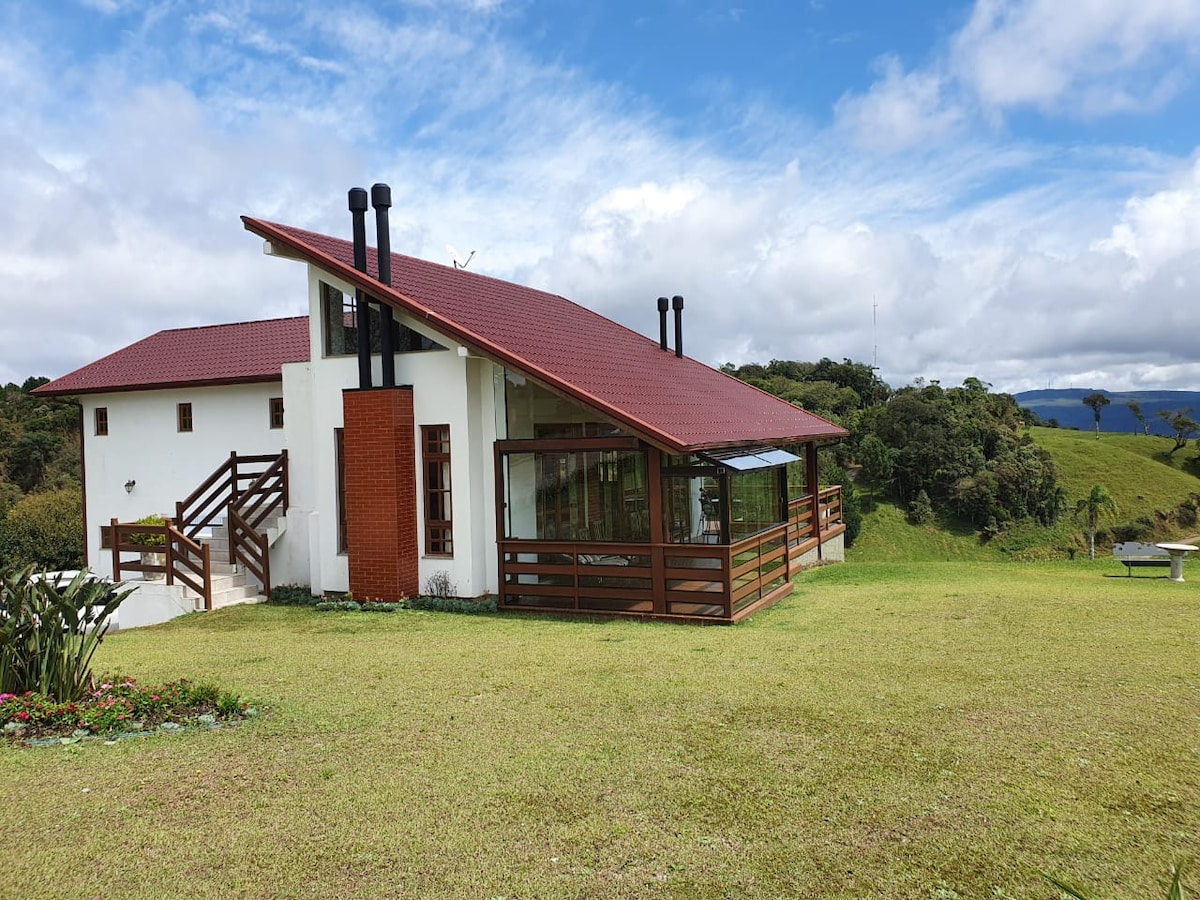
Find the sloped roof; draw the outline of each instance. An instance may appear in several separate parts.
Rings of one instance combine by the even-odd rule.
[[[36,389],[34,393],[46,395],[67,395],[184,386],[198,386],[280,380],[283,363],[308,361],[310,355],[308,316],[166,330],[159,332]]]
[[[695,360],[660,350],[658,342],[616,323],[561,296],[399,254],[392,254],[392,289],[354,269],[352,242],[283,225],[243,216],[246,229],[426,322],[483,356],[521,372],[604,413],[647,440],[673,452],[757,442],[845,438],[846,430]],[[377,273],[376,250],[368,247],[368,273]],[[653,303],[647,302],[647,321],[656,322]]]

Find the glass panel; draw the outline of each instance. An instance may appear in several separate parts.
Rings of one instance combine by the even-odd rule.
[[[506,505],[506,538],[596,542],[644,542],[649,540],[649,516],[646,498],[646,455],[640,451],[594,451],[580,452],[509,453],[504,457]]]
[[[703,604],[691,602],[670,602],[667,610],[672,614],[711,617],[724,617],[724,606],[713,604]]]
[[[719,483],[715,476],[705,475],[687,476],[664,476],[663,481],[668,527],[668,539],[673,543],[719,543],[721,511]]]
[[[804,496],[810,492],[806,484],[806,445],[795,445],[787,449],[799,458],[797,461],[788,463],[785,468],[787,480],[787,495],[789,499],[793,500]]]
[[[505,372],[505,405],[507,416],[508,438],[513,439],[614,436],[625,434],[616,425],[600,419],[596,413],[558,396],[516,373]]]
[[[729,480],[729,490],[731,501],[731,540],[736,541],[783,522],[778,484],[778,467],[732,475]]]
[[[325,352],[326,356],[353,355],[357,354],[357,316],[353,294],[345,294],[337,288],[321,282],[321,302]],[[430,338],[412,329],[393,317],[392,326],[393,347],[397,353],[447,349]],[[382,347],[380,306],[375,303],[368,303],[370,347],[371,353],[379,353]]]

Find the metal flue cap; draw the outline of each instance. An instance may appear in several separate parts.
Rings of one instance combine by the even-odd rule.
[[[375,183],[371,189],[371,202],[374,207],[379,208],[388,208],[392,205],[390,188],[387,184],[379,183]]]
[[[668,298],[664,296],[657,299],[657,307],[659,312],[666,312],[669,307],[669,303]]]
[[[682,310],[684,307],[684,298],[679,295],[675,295],[672,299],[672,308],[675,310]]]
[[[355,187],[348,190],[348,202],[349,210],[353,212],[365,212],[368,208],[368,197],[366,189],[359,187]]]

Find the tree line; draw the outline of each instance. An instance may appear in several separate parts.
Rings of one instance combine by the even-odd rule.
[[[0,390],[0,563],[12,565],[37,565],[44,568],[71,569],[81,566],[83,553],[79,407],[71,401],[36,396],[32,391],[50,379],[32,376],[19,385],[10,382]]]
[[[822,481],[852,486],[844,506],[855,506],[859,500],[845,469],[856,470],[879,492],[905,506],[914,521],[922,521],[944,512],[969,522],[985,534],[998,532],[1013,522],[1030,521],[1051,526],[1066,509],[1067,498],[1050,455],[1034,443],[1027,430],[1035,417],[1019,407],[1011,394],[994,392],[978,378],[967,378],[961,386],[945,388],[938,382],[921,380],[896,390],[880,379],[871,366],[846,359],[839,363],[826,358],[814,363],[774,360],[767,364],[725,365],[722,370],[847,428],[851,435],[845,442],[822,451]],[[850,518],[860,518],[857,510],[850,510]]]

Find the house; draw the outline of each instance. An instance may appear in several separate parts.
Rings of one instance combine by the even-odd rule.
[[[118,577],[154,566],[127,560],[132,521],[151,512],[169,515],[166,575],[202,590],[216,555],[234,560],[260,583],[301,582],[320,592],[350,592],[358,599],[392,600],[417,594],[433,581],[459,597],[497,596],[502,610],[653,616],[698,621],[735,622],[790,592],[789,576],[813,561],[843,558],[840,489],[818,486],[816,447],[845,437],[845,430],[686,356],[682,351],[683,298],[657,299],[659,340],[640,335],[560,296],[389,251],[386,185],[372,188],[380,252],[365,245],[366,191],[350,191],[352,241],[244,216],[244,228],[263,239],[266,255],[305,264],[309,316],[160,332],[37,389],[40,394],[78,397],[83,411],[87,561],[100,572]],[[674,315],[674,348],[668,348],[668,314]]]

